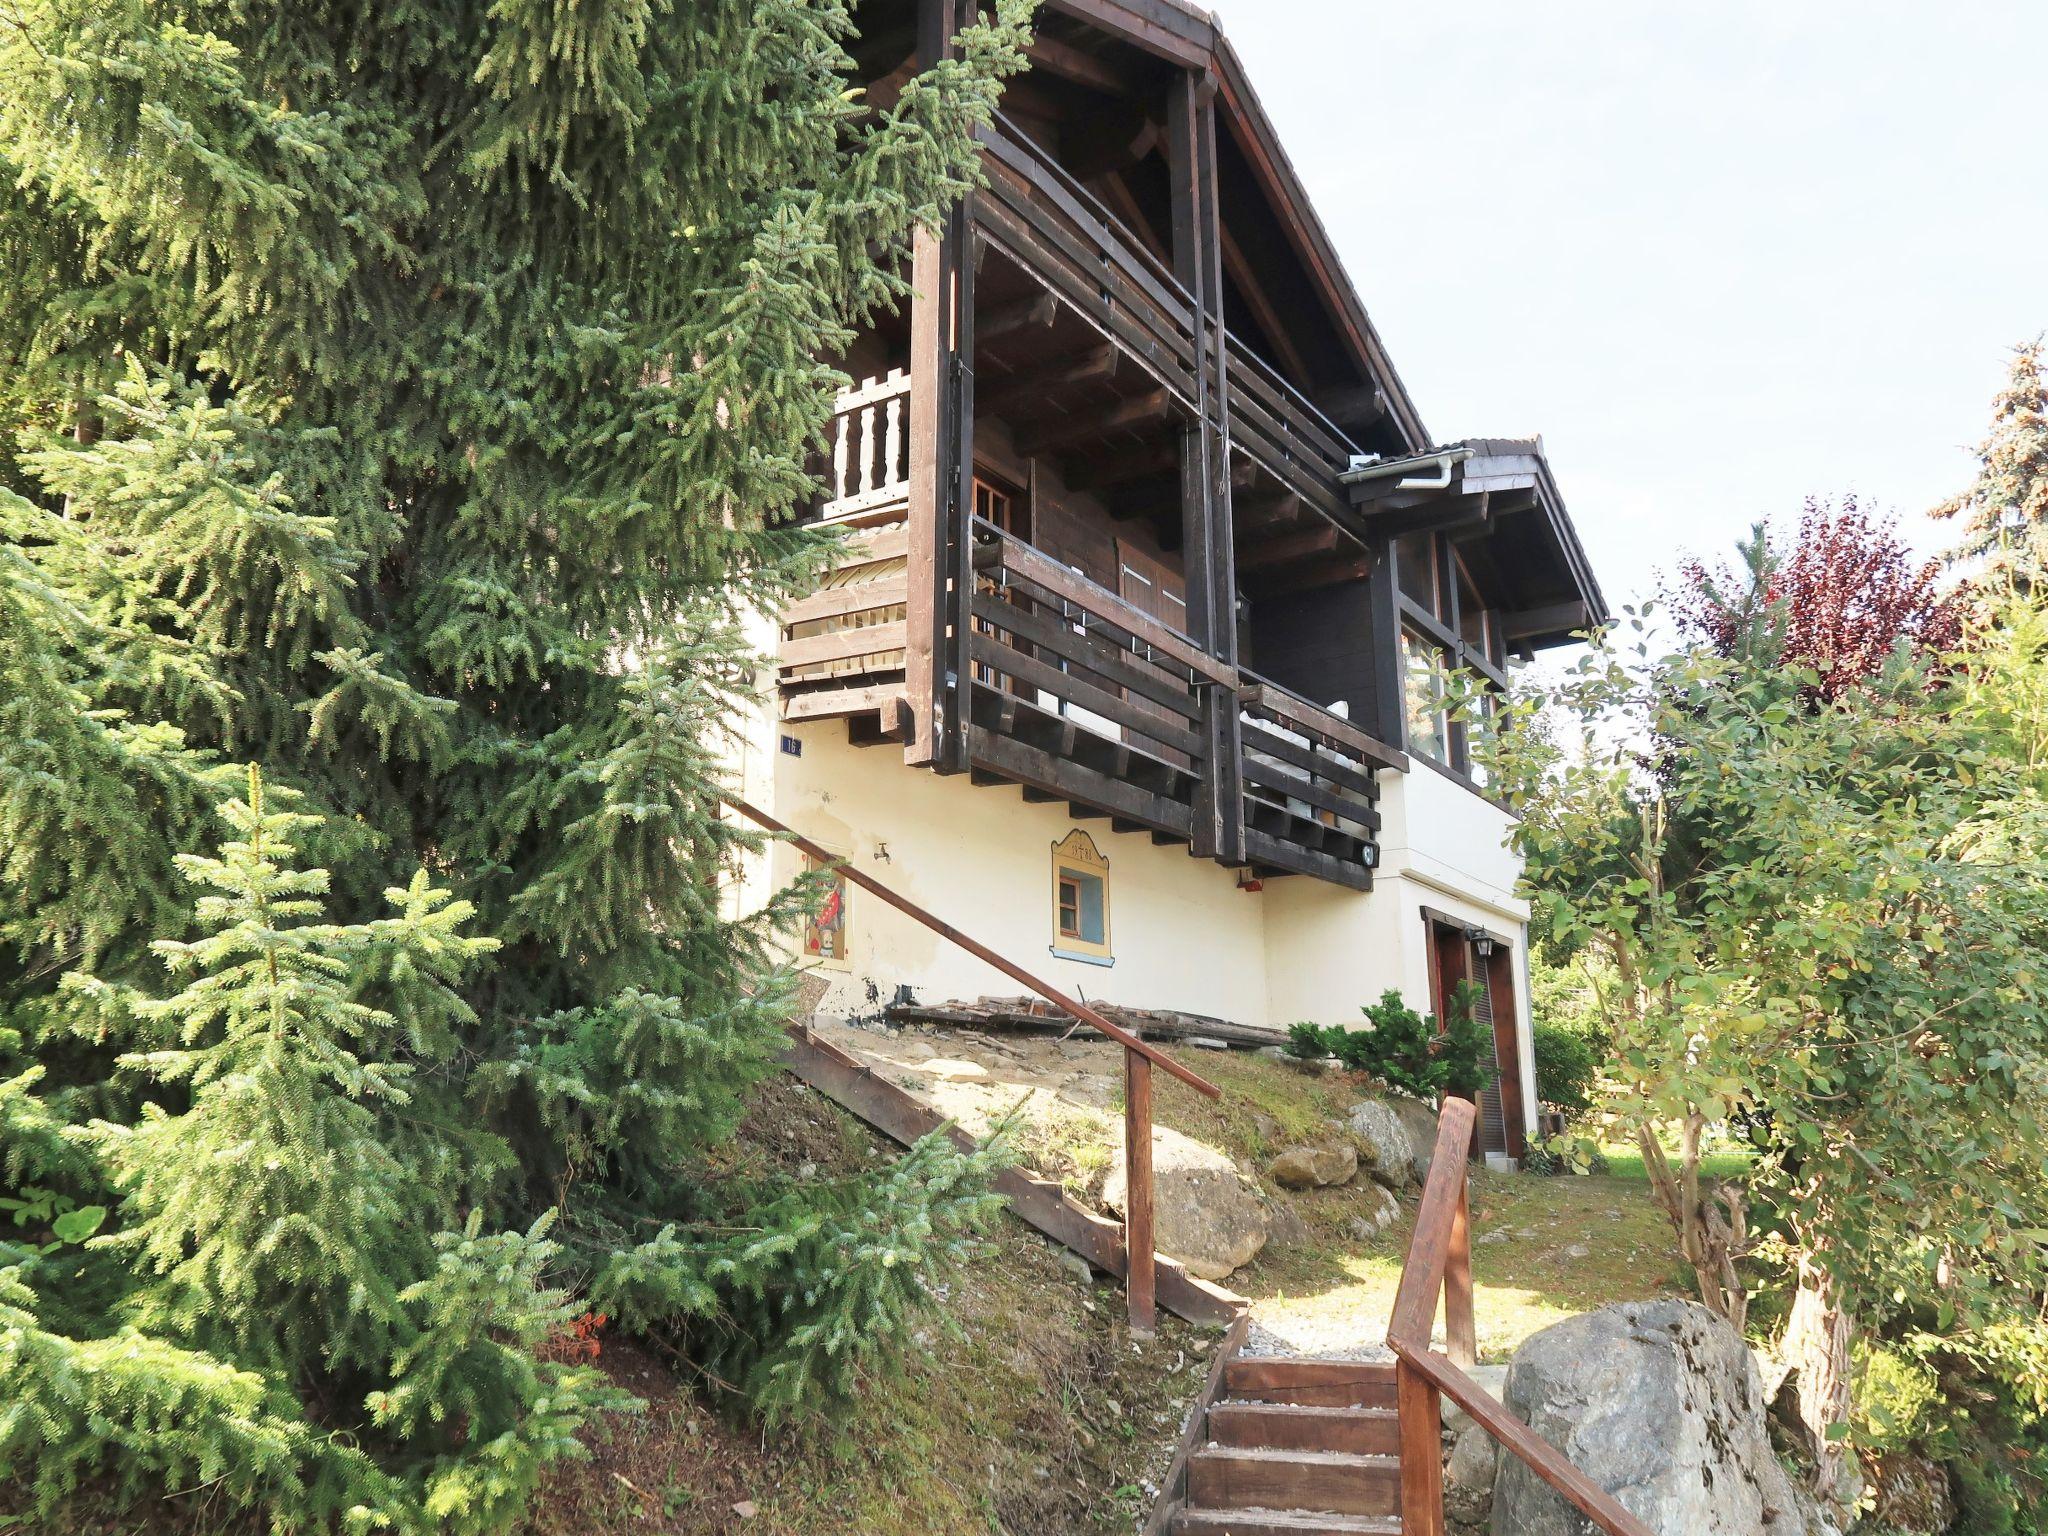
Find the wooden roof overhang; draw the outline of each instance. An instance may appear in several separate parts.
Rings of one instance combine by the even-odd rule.
[[[1216,85],[1220,120],[1250,167],[1283,234],[1315,284],[1323,308],[1357,364],[1361,383],[1353,394],[1367,399],[1366,415],[1392,427],[1402,445],[1417,451],[1432,441],[1409,394],[1236,53],[1213,16],[1179,0],[1046,0],[1044,11],[1062,13],[1175,64],[1206,73]]]
[[[1540,439],[1469,439],[1400,458],[1364,463],[1345,477],[1349,496],[1369,526],[1385,538],[1421,531],[1443,531],[1464,548],[1489,599],[1500,607],[1505,638],[1510,646],[1530,650],[1568,643],[1577,632],[1609,621],[1611,615],[1559,492]]]

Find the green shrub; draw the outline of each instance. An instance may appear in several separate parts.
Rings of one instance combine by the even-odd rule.
[[[1553,1025],[1537,1024],[1532,1032],[1538,1100],[1574,1114],[1590,1107],[1592,1091],[1599,1075],[1600,1061],[1592,1042],[1579,1032]]]
[[[1330,1043],[1332,1035],[1339,1032],[1308,1022],[1301,1022],[1290,1026],[1285,1049],[1289,1055],[1301,1060],[1314,1060],[1333,1054]]]
[[[1347,1068],[1371,1076],[1399,1091],[1428,1100],[1445,1093],[1475,1095],[1492,1081],[1492,1040],[1487,1026],[1476,1019],[1472,1005],[1478,991],[1475,983],[1460,983],[1446,1028],[1440,1031],[1435,1016],[1416,1013],[1394,988],[1384,992],[1378,1002],[1363,1008],[1367,1029],[1297,1024],[1290,1029],[1289,1052],[1302,1057],[1334,1056]]]
[[[1478,1016],[1478,1005],[1485,995],[1480,983],[1467,979],[1455,985],[1442,1032],[1433,1043],[1433,1057],[1440,1070],[1442,1091],[1458,1096],[1475,1097],[1494,1082],[1498,1074],[1495,1058],[1492,1025]]]

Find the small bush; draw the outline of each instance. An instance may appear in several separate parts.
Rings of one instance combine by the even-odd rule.
[[[1493,1080],[1491,1031],[1474,1017],[1472,1005],[1476,984],[1460,984],[1447,1029],[1440,1031],[1434,1015],[1418,1014],[1390,987],[1377,1002],[1362,1009],[1369,1027],[1359,1030],[1299,1023],[1289,1030],[1288,1052],[1302,1058],[1334,1056],[1348,1069],[1369,1075],[1393,1088],[1421,1099],[1433,1099],[1443,1093],[1476,1094]]]
[[[1485,995],[1480,983],[1467,979],[1454,987],[1442,1034],[1433,1042],[1434,1060],[1440,1069],[1442,1091],[1459,1096],[1474,1098],[1494,1082],[1498,1074],[1491,1023],[1478,1017],[1478,1005]]]
[[[1332,1054],[1329,1037],[1338,1032],[1310,1022],[1301,1022],[1290,1026],[1285,1048],[1288,1054],[1298,1059],[1307,1060],[1319,1059]]]
[[[1537,1024],[1532,1031],[1538,1100],[1572,1114],[1590,1108],[1592,1091],[1599,1075],[1600,1063],[1594,1046],[1584,1035],[1558,1026]]]

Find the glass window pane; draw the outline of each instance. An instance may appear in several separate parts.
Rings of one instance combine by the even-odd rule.
[[[1400,537],[1395,542],[1396,576],[1402,592],[1434,616],[1440,612],[1435,556],[1435,535],[1427,533],[1415,533]]]
[[[1408,744],[1410,748],[1441,761],[1445,760],[1447,733],[1444,715],[1444,678],[1440,654],[1434,645],[1404,630],[1401,637]]]
[[[1488,623],[1485,607],[1461,560],[1458,565],[1459,628],[1461,638],[1482,656],[1489,654],[1487,644]]]

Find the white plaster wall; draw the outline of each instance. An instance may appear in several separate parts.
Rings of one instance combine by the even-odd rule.
[[[744,794],[790,825],[1042,978],[1091,1000],[1172,1009],[1279,1027],[1298,1021],[1356,1023],[1363,1005],[1394,986],[1419,1010],[1431,1007],[1425,906],[1511,941],[1526,1104],[1535,1105],[1526,958],[1526,905],[1512,894],[1518,863],[1505,844],[1510,818],[1481,797],[1419,764],[1408,774],[1382,774],[1382,858],[1373,891],[1361,893],[1300,875],[1270,880],[1256,894],[1239,889],[1235,872],[1139,833],[1114,834],[1105,819],[1076,822],[1064,804],[1026,804],[1015,786],[983,786],[905,766],[896,744],[855,749],[841,720],[784,726],[767,706],[747,719],[736,754]],[[868,1011],[907,983],[927,1002],[1022,993],[1021,986],[858,889],[849,889],[847,962],[817,967],[829,986],[822,1008],[839,1013]],[[1052,954],[1051,847],[1078,824],[1110,861],[1113,966],[1096,966]],[[794,875],[801,857],[779,844],[767,858],[749,860],[734,895],[745,909]],[[781,750],[784,735],[801,743],[800,756]]]
[[[1088,1000],[1180,1010],[1254,1022],[1266,1016],[1265,960],[1257,896],[1237,890],[1235,872],[1139,834],[1114,834],[1107,819],[1076,821],[1064,804],[1026,804],[1015,786],[974,786],[966,775],[944,776],[904,766],[898,746],[851,747],[842,721],[780,727],[802,744],[801,756],[786,755],[775,738],[748,757],[748,790],[786,823],[1029,971]],[[822,1006],[829,1011],[863,1011],[907,982],[921,1001],[1021,995],[1026,989],[858,888],[849,890],[847,962],[818,967],[830,986]],[[1110,864],[1110,933],[1114,963],[1105,967],[1053,954],[1052,846],[1077,826],[1088,832]],[[801,855],[778,844],[769,870],[749,871],[749,904],[796,873]]]

